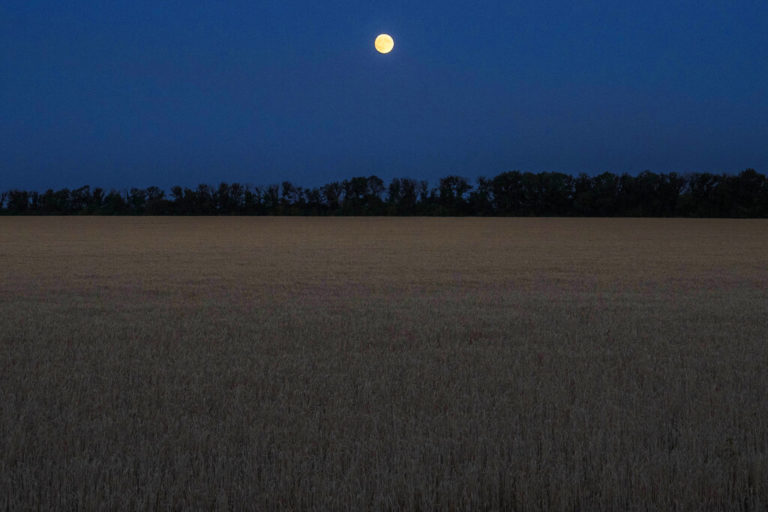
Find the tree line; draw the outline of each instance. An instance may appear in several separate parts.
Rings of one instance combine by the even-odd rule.
[[[546,172],[535,173],[515,171],[505,172],[491,178],[479,177],[474,184],[459,176],[442,177],[433,188],[426,181],[395,177],[387,186],[378,176],[357,177],[312,188],[298,186],[288,181],[265,186],[221,183],[217,186],[202,184],[192,189],[175,185],[167,192],[155,186],[120,191],[104,189],[87,185],[75,189],[47,190],[43,193],[15,189],[0,193],[0,214],[49,215],[91,214],[96,215],[306,215],[447,216],[592,216],[603,217],[626,216],[649,217],[768,217],[768,178],[750,168],[736,175],[701,173],[688,174],[643,172],[637,175],[605,173],[593,176]]]

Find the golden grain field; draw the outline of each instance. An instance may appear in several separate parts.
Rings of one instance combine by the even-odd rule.
[[[667,219],[253,218],[5,218],[0,226],[0,510],[764,510],[768,505],[768,221]]]

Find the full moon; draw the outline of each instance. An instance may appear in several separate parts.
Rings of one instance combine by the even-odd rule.
[[[390,35],[386,34],[381,34],[376,38],[375,43],[375,47],[378,52],[384,54],[391,52],[394,46],[394,40]]]

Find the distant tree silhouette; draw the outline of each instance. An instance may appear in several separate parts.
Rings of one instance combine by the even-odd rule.
[[[436,187],[430,189],[427,182],[406,178],[395,178],[387,185],[377,176],[360,176],[312,188],[304,188],[286,180],[279,185],[255,186],[223,182],[216,186],[201,184],[194,189],[172,186],[168,197],[160,187],[134,188],[122,192],[84,185],[75,189],[47,189],[44,193],[14,189],[0,192],[0,213],[12,215],[67,215],[74,214],[131,215],[425,215],[528,216],[755,217],[768,218],[768,178],[753,169],[747,169],[737,175],[702,173],[689,174],[642,172],[635,176],[606,172],[593,176],[546,172],[537,173],[514,171],[504,172],[492,178],[479,177],[474,186],[461,176],[451,175],[440,179]]]
[[[166,215],[174,213],[174,205],[169,201],[165,199],[165,192],[155,186],[149,186],[145,191],[145,198],[144,209],[146,214],[151,215]]]
[[[30,194],[26,191],[13,189],[8,192],[7,207],[8,212],[12,214],[23,214],[28,212],[29,208],[29,202]]]
[[[387,212],[392,215],[415,215],[419,213],[418,206],[420,199],[421,187],[421,183],[410,178],[396,178],[391,181],[387,191],[387,196],[386,200],[387,208]]]
[[[437,200],[439,207],[435,213],[439,215],[465,215],[469,214],[468,194],[472,187],[465,178],[457,176],[448,176],[440,179]]]
[[[733,217],[760,217],[766,215],[766,202],[768,198],[768,183],[765,176],[758,173],[753,169],[748,169],[735,176],[727,178],[727,184],[729,195],[732,199],[729,205],[729,215]]]
[[[76,189],[75,189],[70,192],[69,201],[69,208],[71,213],[79,213],[77,214],[87,213],[90,203],[91,205],[92,198],[89,185],[85,185]]]
[[[505,216],[519,215],[523,214],[523,190],[522,175],[519,171],[503,172],[491,180],[492,202],[494,212],[500,215]]]
[[[264,213],[262,206],[262,189],[259,187],[246,186],[243,194],[244,200],[244,213],[248,215],[263,215]]]
[[[129,208],[127,203],[119,192],[113,190],[108,193],[104,199],[101,207],[99,213],[110,215],[124,215],[129,213]]]
[[[555,173],[546,172],[537,174],[526,173],[524,176],[530,184],[527,190],[528,208],[533,211],[533,215],[544,216],[565,216],[571,213],[571,205],[573,198],[573,177],[562,173]]]
[[[282,214],[280,199],[280,186],[275,184],[266,187],[263,196],[263,203],[267,214],[271,215]]]
[[[305,205],[302,211],[302,215],[327,215],[327,210],[323,202],[323,196],[319,188],[315,187],[316,188],[304,189]]]
[[[378,215],[384,213],[384,204],[381,196],[384,190],[384,185],[382,180],[376,176],[370,176],[368,177],[354,177],[341,183],[342,194],[341,201],[341,213],[344,215]]]
[[[494,214],[493,205],[493,194],[492,181],[481,176],[477,178],[477,185],[474,190],[470,192],[468,202],[468,208],[472,215],[483,216],[489,216]]]
[[[103,188],[95,187],[91,193],[90,200],[87,206],[87,214],[93,214],[100,213],[104,202],[104,192]]]
[[[337,182],[332,182],[321,187],[320,190],[324,202],[327,206],[330,212],[334,214],[339,214],[341,206],[342,197],[344,193],[344,190],[341,183]]]

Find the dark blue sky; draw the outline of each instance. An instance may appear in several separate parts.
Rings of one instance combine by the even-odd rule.
[[[631,0],[438,2],[434,0],[374,2],[347,1],[5,0],[0,5],[0,189],[93,186],[114,187],[231,182],[266,184],[287,180],[311,186],[362,174],[435,180],[443,175],[490,176],[509,170],[581,172],[697,171],[736,172],[749,167],[768,173],[768,3],[764,0]],[[390,55],[377,55],[372,42],[381,31],[393,35],[396,47]]]

